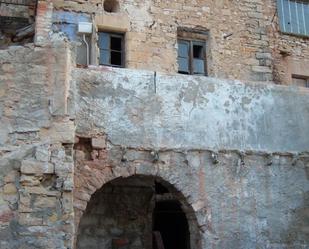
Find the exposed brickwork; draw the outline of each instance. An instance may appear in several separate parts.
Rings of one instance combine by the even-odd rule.
[[[48,42],[50,40],[50,36],[52,21],[53,6],[52,1],[38,1],[37,12],[36,16],[35,39],[35,43],[39,44]]]

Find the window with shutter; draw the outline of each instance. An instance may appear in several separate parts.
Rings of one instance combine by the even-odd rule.
[[[99,32],[98,36],[99,38],[98,42],[98,46],[100,51],[99,64],[101,65],[105,65],[117,67],[124,67],[124,42],[123,35],[121,34],[103,32]]]
[[[184,74],[188,74],[207,75],[206,52],[206,44],[208,36],[208,32],[206,31],[194,30],[190,30],[182,28],[178,28],[178,72]]]
[[[309,36],[309,1],[307,0],[277,0],[278,4],[278,11],[280,22],[280,30],[285,33],[294,34],[305,36]]]
[[[179,40],[178,43],[178,57],[179,73],[189,74],[190,72],[189,66],[190,58],[190,52],[189,54],[190,48],[190,43],[189,41]]]
[[[292,75],[292,81],[293,85],[299,86],[302,87],[309,87],[309,77],[298,75]]]

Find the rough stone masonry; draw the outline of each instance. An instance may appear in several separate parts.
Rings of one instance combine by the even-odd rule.
[[[237,1],[120,1],[115,13],[104,11],[104,1],[38,1],[36,13],[35,32],[32,43],[12,41],[0,50],[0,249],[7,249],[99,249],[155,249],[154,233],[162,219],[157,218],[163,212],[173,215],[176,226],[171,224],[172,230],[184,233],[182,249],[272,248],[276,249],[289,248],[302,249],[309,248],[309,116],[309,89],[291,86],[290,77],[294,72],[308,74],[309,39],[279,33],[275,0]],[[91,66],[78,66],[85,56],[81,38],[76,32],[76,25],[80,20],[94,23],[94,30],[108,30],[126,32],[126,69],[97,65],[96,35],[87,38],[91,46]],[[209,76],[177,75],[177,30],[179,26],[193,29],[197,27],[209,30]],[[162,237],[167,249],[175,235],[168,232],[169,237]],[[0,11],[9,10],[1,3]],[[9,15],[14,15],[14,8],[10,7]]]

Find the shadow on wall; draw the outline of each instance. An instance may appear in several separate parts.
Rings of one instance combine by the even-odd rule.
[[[26,1],[18,0],[1,0],[0,3],[0,49],[4,49],[11,45],[21,45],[33,42],[34,35],[35,31],[35,19],[37,4],[37,0],[30,0]]]

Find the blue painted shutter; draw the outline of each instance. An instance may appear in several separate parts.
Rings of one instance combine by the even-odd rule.
[[[280,29],[282,32],[294,34],[298,34],[302,35],[309,36],[309,1],[305,0],[301,1],[291,0],[277,0],[278,6],[278,11],[280,22]]]
[[[179,67],[178,71],[182,73],[188,73],[190,72],[189,67],[189,51],[190,53],[189,47],[190,49],[190,44],[188,41],[178,40],[178,65]]]
[[[100,32],[99,33],[99,38],[98,43],[100,51],[99,64],[101,65],[105,65],[110,64],[110,50],[109,52],[110,46],[110,37],[108,33]]]

